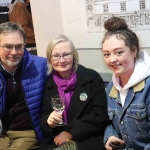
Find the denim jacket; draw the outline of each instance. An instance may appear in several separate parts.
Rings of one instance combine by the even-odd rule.
[[[130,88],[129,89],[126,97],[124,106],[122,107],[119,93],[115,87],[114,87],[112,82],[110,82],[107,88],[108,109],[108,113],[109,117],[112,121],[112,125],[110,125],[106,128],[104,137],[104,141],[105,143],[110,136],[115,136],[125,141],[125,149],[132,150],[150,150],[150,77],[149,77],[144,80]]]

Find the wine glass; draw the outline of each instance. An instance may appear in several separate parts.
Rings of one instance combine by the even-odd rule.
[[[56,96],[51,97],[51,103],[53,108],[57,113],[62,114],[65,108],[65,100],[64,96],[60,95],[56,95]],[[58,123],[58,124],[55,125],[57,126],[62,126],[66,124],[64,120],[63,121]]]

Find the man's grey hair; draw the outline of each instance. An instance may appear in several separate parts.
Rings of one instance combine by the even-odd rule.
[[[8,22],[0,24],[0,35],[3,34],[8,33],[17,32],[23,37],[24,41],[25,44],[26,39],[26,35],[23,29],[19,24],[12,22]]]

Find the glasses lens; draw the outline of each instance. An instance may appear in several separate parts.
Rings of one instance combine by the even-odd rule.
[[[67,54],[63,55],[63,58],[66,59],[70,59],[71,54]]]
[[[15,48],[16,51],[22,51],[24,49],[24,45],[16,45]]]
[[[53,55],[52,57],[53,61],[58,61],[60,58],[60,56],[58,55]]]
[[[13,45],[4,45],[4,50],[9,52],[10,51],[14,50],[13,49]]]

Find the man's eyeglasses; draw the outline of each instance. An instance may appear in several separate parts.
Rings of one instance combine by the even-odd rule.
[[[68,53],[61,56],[59,55],[52,55],[51,57],[53,61],[59,61],[62,56],[63,58],[63,59],[67,60],[71,59],[71,57],[72,53]]]
[[[25,46],[25,45],[20,44],[16,45],[6,44],[5,45],[1,46],[3,45],[0,45],[3,49],[5,52],[11,52],[13,49],[14,47],[17,52],[22,52],[24,50]]]

